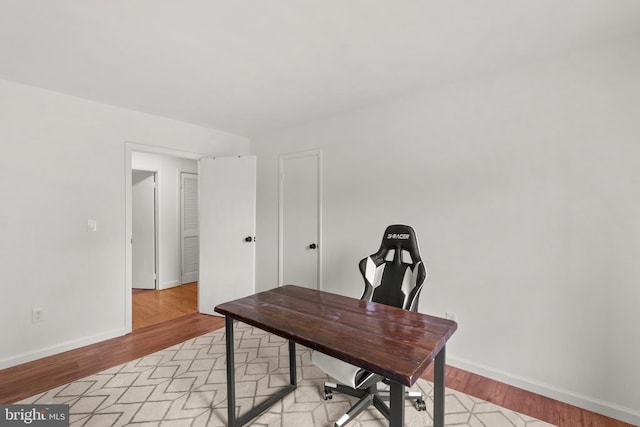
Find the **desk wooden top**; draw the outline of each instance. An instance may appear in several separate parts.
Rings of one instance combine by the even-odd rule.
[[[381,375],[404,386],[412,386],[443,347],[457,328],[457,324],[449,320],[357,299],[291,285],[287,285],[216,306],[215,311],[248,324]]]

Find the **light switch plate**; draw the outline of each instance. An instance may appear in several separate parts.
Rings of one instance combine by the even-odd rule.
[[[87,231],[93,232],[97,231],[97,221],[95,220],[88,220],[87,225]]]

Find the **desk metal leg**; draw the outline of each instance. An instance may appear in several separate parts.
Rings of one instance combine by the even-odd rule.
[[[290,386],[291,385],[295,387],[297,383],[296,356],[295,343],[292,341],[290,339],[288,344],[289,358],[290,382]]]
[[[445,399],[445,360],[446,350],[444,346],[441,351],[435,356],[434,375],[434,427],[444,427]]]
[[[225,320],[226,348],[227,382],[228,421],[228,426],[232,427],[236,425],[235,394],[235,371],[234,348],[233,319],[227,316],[226,315]]]
[[[259,415],[296,388],[297,381],[295,343],[291,340],[288,344],[289,358],[290,384],[284,387],[261,403],[244,414],[236,417],[235,394],[235,371],[234,350],[233,319],[226,315],[225,321],[227,369],[227,393],[228,415],[228,427],[239,427],[244,425]]]
[[[390,412],[389,427],[404,427],[404,411],[405,393],[405,389],[404,385],[391,381],[390,386],[390,399],[389,404]]]

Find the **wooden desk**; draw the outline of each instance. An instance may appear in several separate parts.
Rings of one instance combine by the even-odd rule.
[[[215,311],[226,316],[227,373],[228,403],[228,425],[233,427],[243,425],[261,413],[282,397],[296,388],[295,342],[297,343],[381,375],[391,380],[390,427],[404,427],[404,388],[412,386],[433,360],[434,364],[434,427],[444,427],[444,390],[445,344],[457,328],[457,324],[452,321],[357,299],[291,285],[287,285],[216,306]],[[235,401],[233,319],[264,330],[289,340],[290,384],[275,395],[242,416],[236,417]]]

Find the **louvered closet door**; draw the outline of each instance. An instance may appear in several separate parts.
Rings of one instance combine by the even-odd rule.
[[[182,241],[182,284],[198,281],[199,271],[199,228],[198,205],[198,178],[197,174],[187,173],[181,173],[181,219]]]

